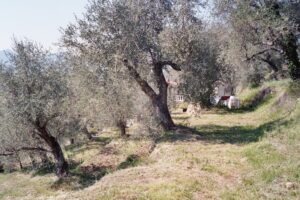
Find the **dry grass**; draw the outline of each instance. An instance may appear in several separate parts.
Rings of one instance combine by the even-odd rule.
[[[175,116],[177,123],[187,123],[197,129],[199,134],[187,135],[183,133],[167,133],[158,140],[154,151],[152,151],[153,143],[150,139],[122,139],[113,134],[102,134],[98,141],[69,148],[66,152],[69,157],[81,163],[76,170],[85,166],[98,166],[110,169],[98,180],[91,182],[84,187],[66,189],[65,187],[54,189],[50,188],[56,180],[52,175],[33,177],[29,174],[14,173],[0,176],[0,199],[85,199],[89,200],[99,199],[103,200],[108,199],[151,199],[155,200],[184,199],[299,199],[300,175],[300,148],[299,144],[300,138],[300,101],[292,113],[287,112],[287,108],[291,108],[289,98],[283,98],[288,86],[287,82],[281,83],[269,83],[264,87],[274,87],[273,96],[253,111],[229,112],[225,110],[214,113],[206,113],[197,118],[191,117],[185,114],[179,114]],[[259,89],[244,91],[242,98],[248,98],[256,93]]]
[[[41,196],[54,196],[60,193],[59,191],[53,191],[49,189],[51,185],[56,179],[57,178],[53,176],[33,177],[32,176],[27,174],[23,174],[15,172],[15,173],[4,175],[0,175],[0,199],[7,199],[11,200],[18,199],[37,199]]]

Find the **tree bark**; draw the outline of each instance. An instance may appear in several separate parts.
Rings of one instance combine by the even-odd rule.
[[[39,135],[47,144],[49,146],[54,157],[56,162],[56,175],[59,177],[64,177],[68,175],[69,171],[69,166],[66,160],[65,159],[63,152],[60,145],[55,137],[52,136],[45,127],[39,125],[39,123],[35,123],[37,124],[36,126],[38,130]]]
[[[4,173],[5,169],[4,171],[4,166],[0,161],[0,173]]]
[[[175,64],[169,61],[165,61],[157,62],[153,64],[153,69],[159,91],[158,95],[146,81],[142,79],[134,66],[130,64],[127,60],[124,60],[124,63],[128,70],[130,74],[135,80],[141,88],[142,90],[150,99],[157,115],[161,123],[161,124],[165,131],[169,131],[175,129],[176,127],[171,117],[167,102],[167,97],[168,85],[163,74],[163,68],[165,65],[169,65],[174,69],[180,72],[180,68]]]
[[[37,167],[37,163],[35,157],[35,155],[31,153],[29,153],[29,155],[31,162],[32,167],[35,168]]]
[[[20,169],[22,170],[23,168],[23,166],[21,158],[18,152],[16,152],[16,157],[19,164]]]
[[[258,59],[268,64],[269,68],[276,73],[279,71],[279,67],[277,67],[275,63],[270,59],[268,58],[258,57]]]
[[[167,131],[174,130],[176,127],[171,117],[169,110],[168,105],[165,105],[167,104],[161,102],[160,100],[157,100],[153,102],[153,106],[155,107],[155,110],[161,122],[161,124],[165,131]]]
[[[121,137],[127,137],[128,135],[126,133],[126,122],[122,120],[120,120],[117,125],[118,129],[119,127]]]
[[[175,128],[175,125],[171,117],[170,112],[168,106],[167,98],[168,94],[168,85],[165,79],[163,72],[163,64],[156,63],[154,67],[154,73],[156,77],[156,81],[158,86],[159,92],[159,93],[156,98],[153,102],[153,104],[156,108],[156,111],[160,119],[165,130],[171,130]]]
[[[297,39],[293,33],[290,33],[285,37],[283,42],[282,44],[282,48],[284,52],[289,65],[289,73],[292,79],[295,80],[300,80],[300,62],[297,51]]]
[[[282,41],[278,42],[281,47],[288,62],[288,68],[291,79],[296,80],[300,80],[300,61],[298,56],[297,47],[298,49],[297,40],[298,40],[296,36],[295,36],[293,32],[289,32],[282,37],[282,34],[281,37]],[[278,3],[276,2],[271,2],[270,4],[270,8],[274,11],[277,17],[283,19],[280,13],[280,7]]]
[[[82,128],[83,133],[87,136],[88,140],[92,140],[93,139],[92,135],[88,130],[87,125],[83,125],[85,126]]]
[[[69,171],[69,167],[67,161],[66,161],[61,148],[59,144],[55,138],[53,137],[52,136],[51,143],[51,148],[54,156],[56,160],[56,174],[60,177],[64,177],[68,175]]]

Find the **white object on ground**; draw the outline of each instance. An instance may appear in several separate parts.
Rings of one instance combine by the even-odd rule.
[[[240,101],[237,97],[233,96],[230,96],[229,100],[228,101],[228,108],[231,109],[235,108],[236,109],[240,108]]]

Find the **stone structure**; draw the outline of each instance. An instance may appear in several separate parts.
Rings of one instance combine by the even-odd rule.
[[[184,95],[180,93],[179,89],[180,81],[180,76],[182,72],[180,72],[176,71],[169,67],[168,67],[163,71],[166,80],[168,84],[168,97],[169,101],[177,103],[180,103],[185,101]]]

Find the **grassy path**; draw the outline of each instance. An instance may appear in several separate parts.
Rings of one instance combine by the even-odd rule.
[[[70,158],[80,163],[72,169],[73,177],[67,182],[60,183],[50,174],[43,176],[34,176],[30,174],[16,173],[5,175],[0,175],[0,199],[100,199],[131,199],[176,200],[193,199],[197,200],[206,199],[300,199],[300,189],[300,107],[299,102],[292,113],[288,113],[285,107],[275,108],[282,99],[282,92],[279,87],[274,96],[264,103],[254,111],[235,113],[225,112],[216,112],[204,113],[199,117],[190,117],[184,114],[173,115],[176,122],[189,125],[197,130],[198,134],[172,133],[167,133],[160,138],[152,152],[153,142],[148,138],[137,139],[133,137],[129,141],[110,134],[102,135],[98,141],[68,148],[66,152]],[[82,172],[90,172],[89,176]]]

